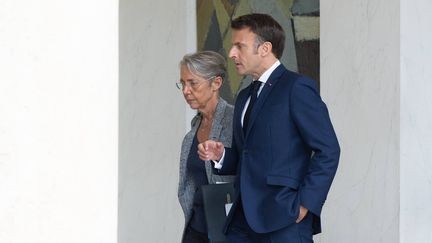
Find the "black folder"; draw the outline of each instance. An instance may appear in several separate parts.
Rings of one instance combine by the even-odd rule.
[[[204,209],[205,214],[208,232],[208,237],[211,243],[225,243],[225,236],[223,232],[223,228],[225,224],[226,218],[225,205],[227,202],[227,197],[229,198],[228,200],[233,200],[234,190],[233,183],[225,183],[221,184],[210,184],[202,186]]]

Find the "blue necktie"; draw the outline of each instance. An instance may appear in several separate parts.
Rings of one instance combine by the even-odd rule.
[[[252,86],[250,90],[250,101],[244,116],[243,123],[243,131],[245,135],[248,125],[248,123],[251,111],[257,99],[257,97],[258,91],[262,83],[261,81],[253,81],[251,85]]]

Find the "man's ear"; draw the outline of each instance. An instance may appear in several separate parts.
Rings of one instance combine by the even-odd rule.
[[[261,51],[262,49],[261,55],[264,56],[268,55],[268,54],[272,53],[272,44],[269,42],[267,41],[261,44]]]
[[[221,76],[217,76],[217,78],[216,76],[212,82],[212,90],[215,91],[219,90],[222,85],[223,81]]]

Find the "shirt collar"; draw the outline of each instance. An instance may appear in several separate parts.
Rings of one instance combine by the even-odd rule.
[[[264,83],[266,83],[268,79],[274,70],[281,64],[279,60],[277,60],[273,65],[262,74],[258,80]]]

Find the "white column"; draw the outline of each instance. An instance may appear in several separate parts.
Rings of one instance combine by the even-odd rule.
[[[191,48],[186,41],[196,38],[194,33],[189,33],[188,20],[196,8],[187,7],[189,3],[175,0],[161,1],[122,0],[120,4],[120,118],[119,171],[119,243],[136,243],[147,242],[156,243],[179,242],[183,228],[184,217],[177,199],[177,193],[180,147],[185,131],[185,100],[175,84],[179,79],[179,60]]]
[[[400,217],[400,228],[401,242],[406,243],[414,242],[423,243],[432,243],[432,209],[431,205],[432,199],[432,75],[432,46],[432,34],[431,29],[432,17],[430,13],[432,9],[432,2],[428,0],[401,0],[401,31],[400,35],[401,41],[401,56],[400,60],[401,70],[401,144],[401,160]]]
[[[196,13],[197,15],[196,4],[196,0],[186,0],[186,8],[187,6],[186,12],[187,10],[186,19],[186,38],[187,53],[192,53],[196,51],[197,51],[197,18]],[[186,124],[185,128],[185,132],[188,132],[191,128],[191,121],[196,114],[196,110],[191,109],[189,105],[185,102],[186,111],[185,120]]]
[[[360,243],[369,242],[377,243],[381,242],[392,243],[399,242],[399,205],[400,179],[399,175],[400,159],[399,151],[400,119],[400,78],[399,3],[392,0],[362,1],[352,1],[337,0],[333,1],[321,1],[321,92],[324,100],[327,104],[340,142],[342,152],[338,171],[323,212],[322,219],[323,233],[315,239],[320,243],[337,243],[341,242]]]
[[[33,242],[38,243],[115,243],[117,238],[117,172],[118,82],[117,1],[98,0],[94,1],[68,1],[64,0],[26,1],[3,0],[0,4],[0,194],[0,242],[5,243]]]

